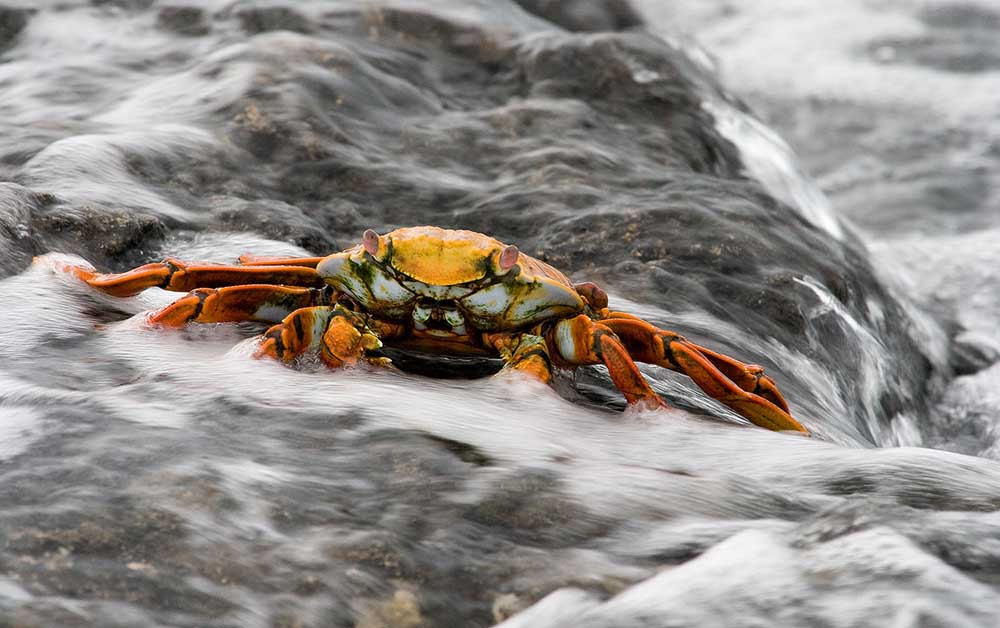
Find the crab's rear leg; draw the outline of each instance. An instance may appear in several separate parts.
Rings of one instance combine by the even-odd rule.
[[[790,416],[787,404],[772,380],[764,374],[761,366],[744,364],[732,358],[701,347],[672,332],[660,329],[634,316],[613,312],[611,318],[600,320],[620,338],[636,360],[658,365],[686,374],[705,392],[757,425],[777,431],[787,430],[809,433],[800,423]]]
[[[91,286],[113,296],[122,297],[134,295],[152,286],[174,291],[188,291],[197,288],[215,288],[248,284],[261,284],[309,287],[322,287],[324,282],[315,269],[307,266],[279,265],[254,265],[248,266],[228,265],[192,264],[171,258],[162,262],[147,264],[123,273],[103,274],[82,266],[66,264],[61,269],[71,273]]]
[[[630,405],[636,404],[650,408],[667,406],[644,378],[624,345],[612,329],[600,322],[596,322],[583,314],[574,318],[559,321],[549,333],[549,344],[556,349],[558,357],[564,362],[572,366],[583,365],[604,364],[608,369],[610,377],[615,385],[623,394]]]
[[[148,317],[150,323],[179,328],[189,322],[212,323],[252,321],[275,323],[280,321],[292,312],[301,308],[332,304],[337,294],[330,288],[311,288],[252,284],[217,288],[198,288]]]
[[[323,362],[332,368],[354,365],[362,361],[387,366],[388,359],[367,356],[367,352],[380,348],[382,344],[379,336],[392,336],[400,332],[395,326],[387,324],[376,324],[377,329],[371,328],[363,317],[343,306],[339,305],[307,307],[296,310],[284,318],[282,322],[270,328],[264,335],[256,356],[273,358],[282,361],[289,362],[309,351],[318,351]]]
[[[304,257],[296,258],[265,256],[258,256],[247,254],[238,257],[241,265],[250,266],[300,266],[314,268],[325,258],[321,256],[319,257]]]
[[[725,375],[744,390],[763,397],[786,412],[790,412],[787,402],[778,389],[773,379],[764,374],[764,369],[761,365],[743,363],[733,358],[696,344],[687,341],[688,345],[700,353]]]
[[[637,316],[623,312],[611,311],[603,322],[618,330],[621,337],[628,345],[633,357],[642,362],[660,363],[654,360],[647,360],[639,356],[649,349],[655,349],[655,341],[649,342],[653,336],[681,341],[699,352],[727,377],[745,391],[759,395],[770,401],[786,412],[789,412],[789,406],[772,379],[764,374],[764,368],[755,364],[746,364],[728,356],[691,342],[672,332],[658,328]],[[659,364],[668,368],[675,368],[668,364]],[[627,319],[622,321],[616,319]]]

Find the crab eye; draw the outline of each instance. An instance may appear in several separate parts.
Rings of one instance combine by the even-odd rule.
[[[501,253],[499,257],[499,266],[503,271],[510,270],[517,262],[519,255],[519,251],[516,245],[508,245]]]
[[[371,256],[375,257],[379,249],[380,239],[379,234],[370,228],[363,233],[362,241],[364,248]]]

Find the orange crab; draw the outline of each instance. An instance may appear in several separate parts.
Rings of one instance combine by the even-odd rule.
[[[383,235],[367,229],[359,245],[327,257],[299,258],[240,257],[240,265],[189,264],[172,258],[118,274],[101,274],[83,266],[69,265],[65,268],[93,287],[113,296],[130,296],[152,286],[190,293],[148,317],[152,324],[178,328],[189,322],[209,323],[251,321],[278,323],[265,332],[256,354],[288,362],[309,351],[318,351],[322,360],[332,368],[364,362],[387,364],[377,351],[385,345],[440,354],[501,356],[506,368],[550,382],[553,368],[603,364],[629,403],[655,407],[666,405],[639,372],[635,360],[685,373],[704,391],[757,425],[773,430],[808,431],[790,415],[786,401],[760,366],[749,365],[697,345],[672,332],[658,328],[630,314],[610,310],[606,293],[592,282],[573,284],[558,270],[484,234],[426,226],[399,229]]]

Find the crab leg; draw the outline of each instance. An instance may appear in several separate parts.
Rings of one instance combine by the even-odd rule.
[[[169,258],[163,262],[147,264],[123,273],[111,274],[102,274],[81,266],[65,265],[63,270],[71,273],[91,286],[115,297],[132,296],[147,288],[158,287],[173,291],[188,291],[199,287],[212,288],[245,284],[264,284],[312,287],[321,287],[325,284],[314,268],[303,266],[277,265],[273,266],[237,266],[198,264],[189,264],[173,258]]]
[[[623,344],[612,329],[600,322],[594,321],[583,314],[574,318],[559,321],[550,332],[550,342],[558,351],[558,356],[570,365],[582,365],[603,364],[607,367],[613,383],[624,395],[629,404],[639,404],[649,407],[661,407],[666,405],[644,378]]]
[[[622,330],[619,334],[627,343],[631,337],[639,344],[634,347],[629,343],[630,351],[634,356],[649,348],[649,338],[655,335],[663,334],[667,337],[683,341],[698,351],[726,376],[744,390],[760,395],[786,412],[789,412],[789,406],[772,379],[764,374],[764,368],[755,364],[746,364],[728,356],[691,342],[671,332],[657,328],[646,321],[634,315],[618,311],[610,311],[602,322],[607,323],[616,319],[628,319],[624,322],[612,322],[611,326]],[[667,364],[660,364],[668,368],[674,368]],[[648,361],[641,358],[635,358],[643,362]]]
[[[335,295],[331,288],[324,289],[252,284],[217,288],[198,288],[148,317],[149,322],[170,327],[180,327],[189,322],[213,323],[251,321],[278,322],[295,310],[309,306],[330,305]]]
[[[772,379],[764,374],[764,369],[761,365],[743,363],[733,358],[688,341],[688,345],[699,352],[727,377],[745,391],[756,394],[766,399],[786,412],[790,412],[787,402]]]
[[[790,416],[787,404],[772,380],[763,373],[763,368],[756,365],[747,365],[727,356],[701,347],[672,332],[660,329],[634,316],[613,312],[612,317],[600,321],[621,338],[631,355],[638,361],[654,364],[680,372],[688,376],[705,392],[757,425],[777,431],[788,430],[809,433],[800,423]]]
[[[380,348],[382,344],[376,332],[369,327],[363,317],[339,304],[331,306],[305,307],[294,311],[265,333],[255,357],[269,357],[286,362],[290,361],[310,350],[318,350],[322,361],[332,368],[357,364],[361,359],[374,364],[388,365],[388,360],[383,358],[367,358],[364,352]],[[381,332],[390,335],[398,332],[392,325],[378,325]]]
[[[241,264],[247,266],[299,266],[315,268],[325,257],[292,258],[264,256],[258,256],[245,254],[238,257]]]
[[[552,378],[551,363],[548,346],[544,337],[532,334],[497,334],[489,337],[486,341],[497,349],[504,361],[504,371],[514,371],[526,374],[548,384]]]

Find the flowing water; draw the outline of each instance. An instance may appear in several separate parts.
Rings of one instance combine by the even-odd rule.
[[[740,3],[636,2],[648,25],[621,32],[570,33],[633,26],[636,16],[620,2],[516,3],[490,1],[166,2],[125,0],[0,5],[0,626],[602,626],[996,626],[1000,621],[1000,149],[997,103],[1000,13],[983,3],[844,3],[820,9],[785,0]],[[326,370],[309,359],[293,368],[251,357],[263,325],[190,325],[176,332],[150,328],[143,315],[178,296],[155,288],[125,300],[100,295],[57,269],[66,260],[118,271],[165,256],[231,263],[239,254],[316,255],[355,244],[362,231],[425,223],[484,231],[608,289],[613,305],[768,370],[814,439],[759,430],[705,396],[688,378],[649,365],[642,372],[675,409],[653,412],[629,411],[602,368],[560,374],[553,388],[511,377],[444,378],[445,367],[425,363],[416,373]]]

